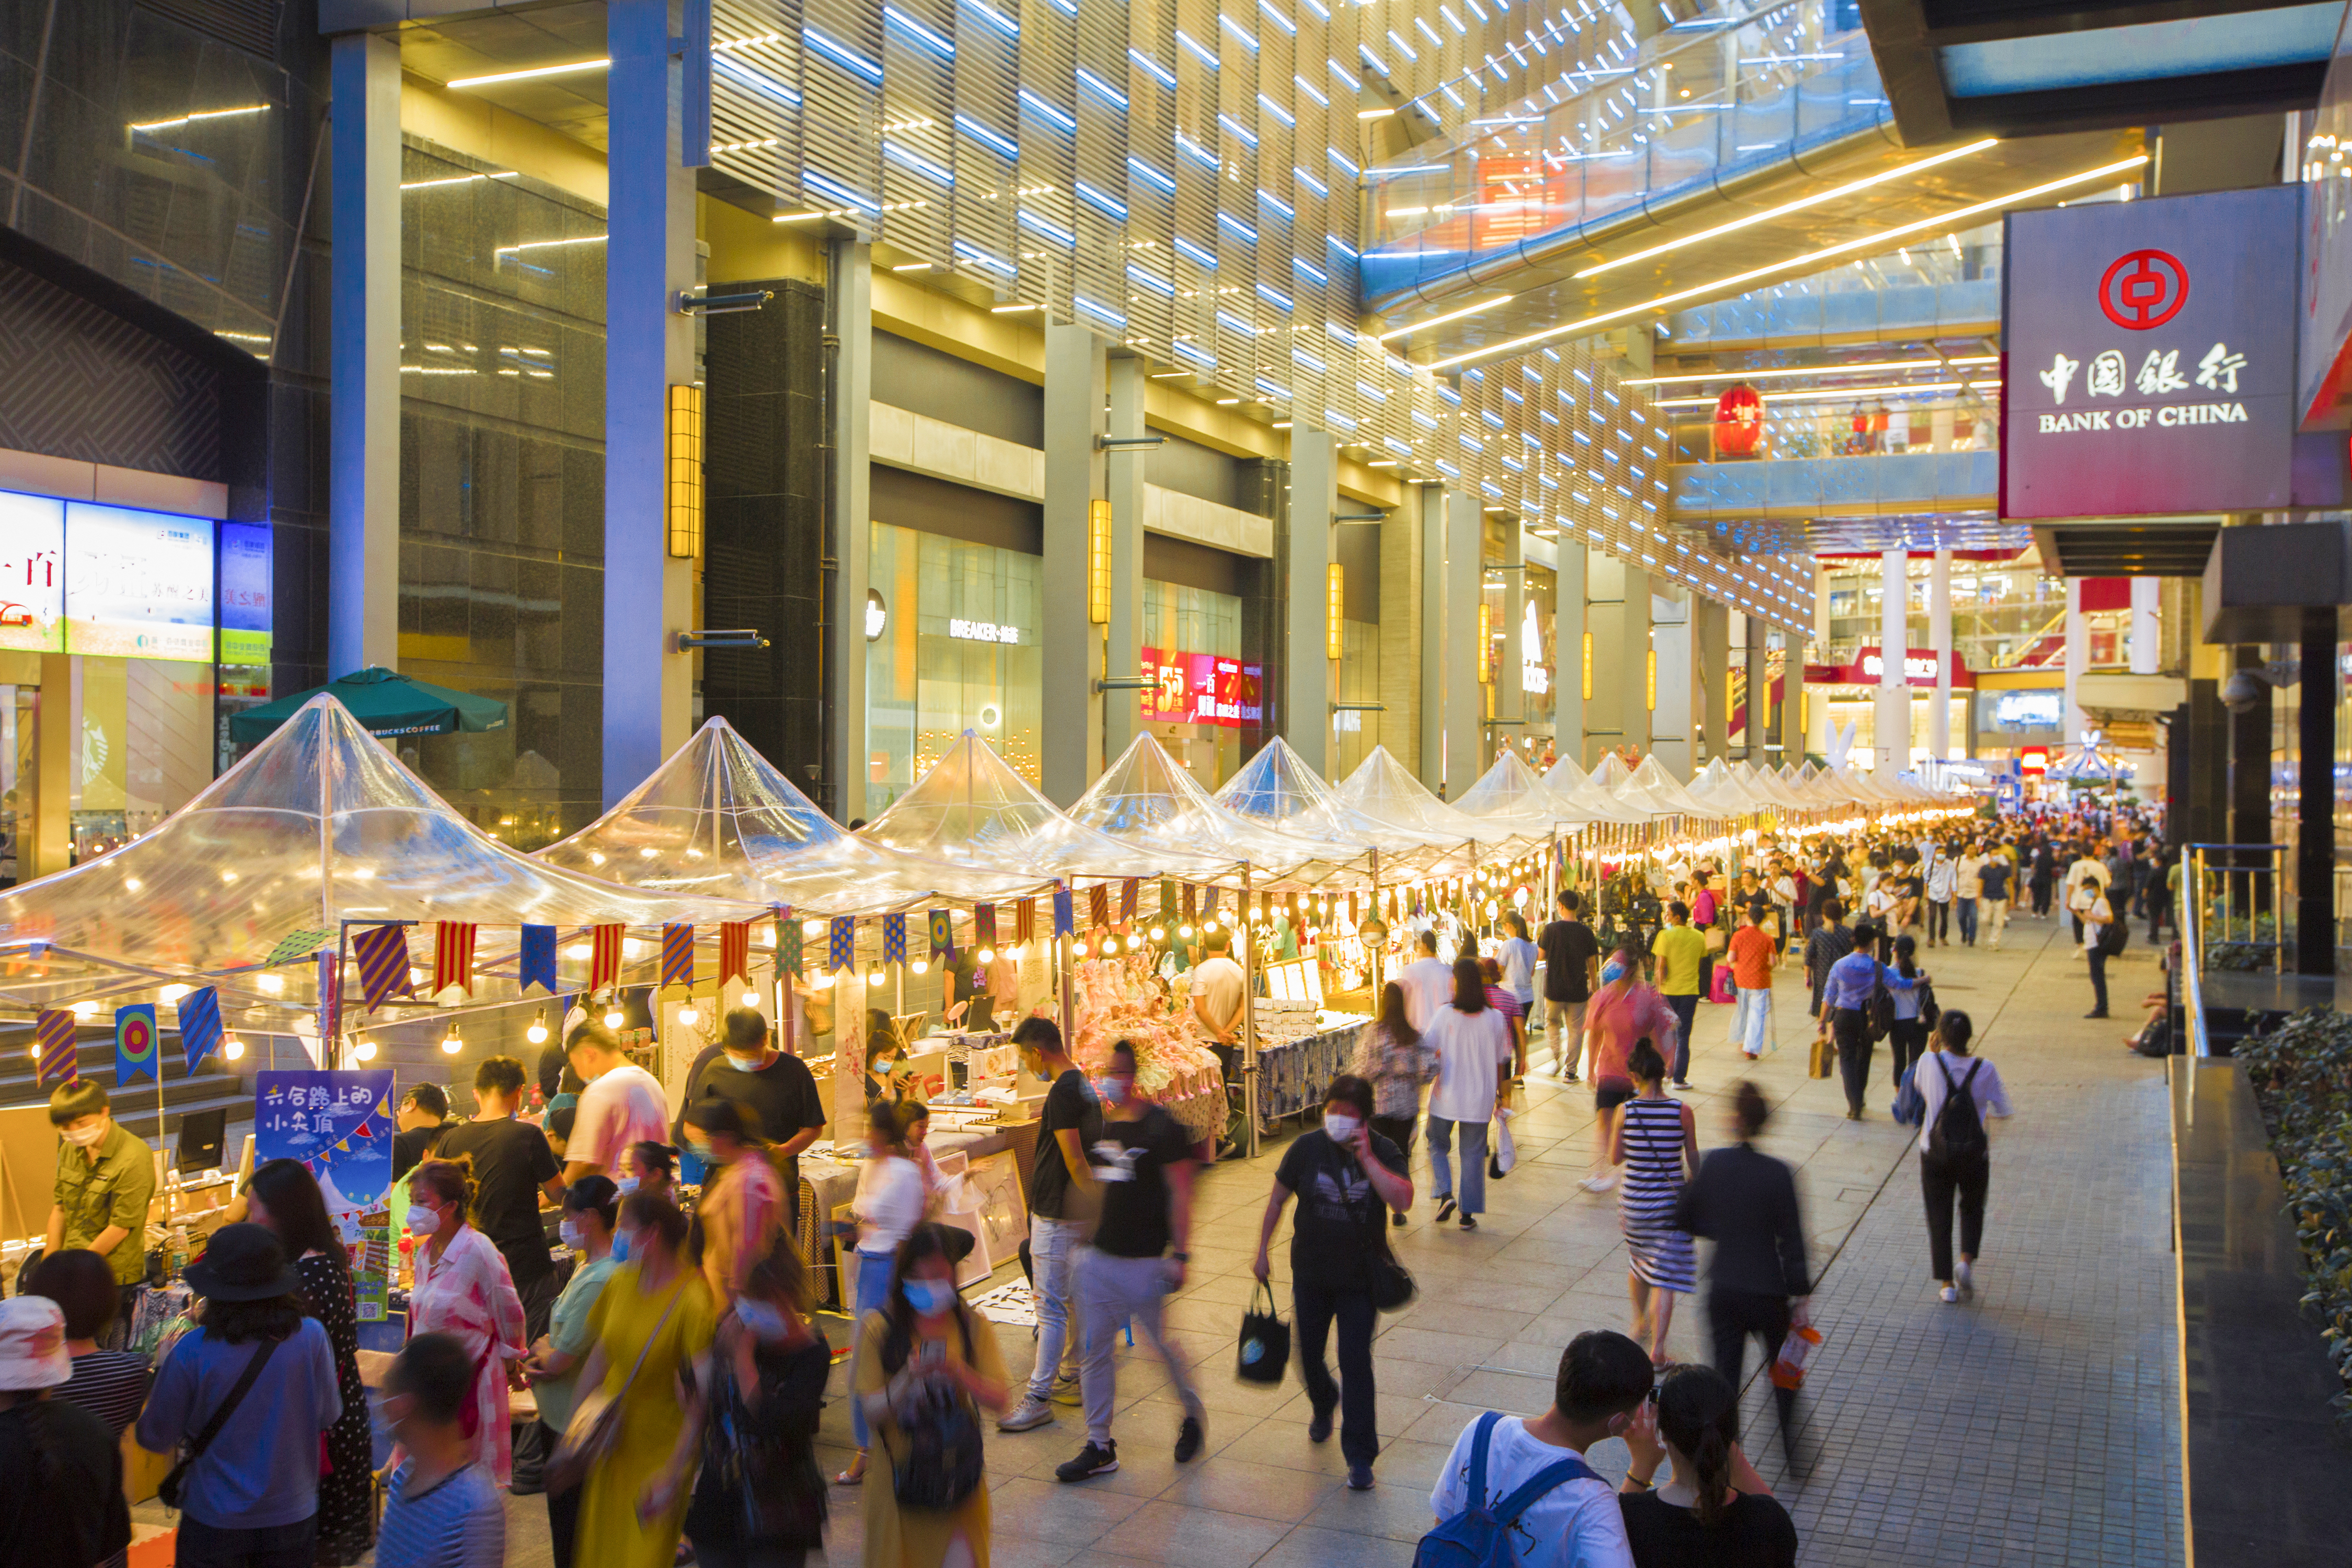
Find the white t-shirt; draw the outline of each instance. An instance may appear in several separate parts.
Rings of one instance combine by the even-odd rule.
[[[1453,967],[1433,954],[1405,966],[1395,977],[1404,993],[1408,1020],[1417,1031],[1427,1032],[1438,1012],[1449,1005],[1454,991]]]
[[[1191,994],[1205,1001],[1204,1010],[1211,1018],[1223,1019],[1231,1016],[1234,1040],[1238,1042],[1242,1008],[1247,984],[1241,966],[1228,956],[1220,955],[1209,958],[1194,967],[1191,974]]]
[[[1428,1105],[1428,1114],[1453,1121],[1485,1122],[1493,1118],[1498,1069],[1515,1060],[1509,1025],[1504,1014],[1490,1005],[1475,1014],[1465,1014],[1448,1005],[1440,1008],[1423,1033],[1423,1041],[1439,1054],[1439,1076]]]
[[[893,1256],[924,1215],[925,1192],[921,1169],[912,1161],[896,1156],[884,1156],[866,1160],[861,1167],[851,1209],[858,1220],[857,1250],[877,1256]]]
[[[615,1173],[621,1152],[635,1142],[648,1141],[667,1144],[669,1139],[666,1100],[659,1082],[646,1069],[626,1061],[589,1083],[580,1097],[572,1134],[567,1144],[566,1160],[599,1165],[609,1174]]]
[[[1603,1480],[1576,1479],[1557,1487],[1530,1504],[1510,1533],[1516,1563],[1523,1568],[1633,1568],[1617,1493]],[[1548,1445],[1529,1435],[1523,1418],[1507,1415],[1492,1430],[1486,1466],[1485,1502],[1496,1503],[1523,1482],[1573,1452]],[[1478,1427],[1475,1420],[1458,1437],[1429,1500],[1438,1520],[1453,1519],[1471,1507],[1467,1479]]]
[[[1948,1087],[1957,1087],[1964,1080],[1990,1134],[1990,1119],[2013,1114],[1997,1068],[1987,1059],[1938,1050],[1929,1052],[1913,1069],[1913,1083],[1922,1096],[1925,1110],[1917,1148],[1927,1152],[1930,1137],[1948,1094]],[[1976,1068],[1973,1079],[1969,1078],[1972,1065]]]

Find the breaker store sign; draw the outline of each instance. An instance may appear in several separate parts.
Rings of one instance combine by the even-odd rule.
[[[2286,508],[2291,499],[2300,189],[2293,185],[2015,213],[2006,218],[2001,515],[2017,519],[2178,514]]]

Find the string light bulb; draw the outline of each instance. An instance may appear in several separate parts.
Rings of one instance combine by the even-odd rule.
[[[886,977],[884,971],[878,966],[868,971],[866,979],[866,985],[870,988],[879,987],[885,983]]]
[[[266,994],[274,995],[282,994],[285,987],[285,981],[282,975],[272,973],[257,975],[256,982],[257,987]]]
[[[453,1021],[449,1026],[448,1032],[440,1042],[440,1048],[446,1054],[453,1056],[459,1054],[463,1047],[463,1042],[458,1026]]]
[[[741,1005],[746,1007],[757,1007],[760,1004],[761,998],[757,991],[748,988],[741,994]]]
[[[617,1030],[623,1026],[625,1022],[625,1015],[617,1005],[609,1009],[604,1016],[604,1023],[609,1028]]]
[[[357,1061],[364,1062],[373,1060],[376,1055],[377,1048],[373,1041],[362,1038],[354,1043],[352,1052],[352,1058]]]
[[[929,966],[928,960],[919,958],[912,961],[910,967],[913,973],[919,976],[927,973]]]
[[[544,1044],[549,1033],[545,1018],[544,1009],[541,1009],[535,1016],[532,1022],[526,1031],[526,1037],[530,1043],[536,1045]]]
[[[698,1022],[698,1011],[689,999],[679,1006],[677,1013],[677,1021],[683,1026],[693,1026]]]
[[[995,955],[992,950],[988,948],[981,948],[976,954],[976,962],[982,965],[989,965],[994,962]]]
[[[819,973],[813,977],[810,983],[813,989],[821,990],[831,988],[835,984],[835,976],[832,972],[826,971]]]
[[[225,1037],[222,1047],[222,1054],[225,1059],[232,1061],[241,1059],[245,1053],[245,1047],[242,1041],[234,1035]]]

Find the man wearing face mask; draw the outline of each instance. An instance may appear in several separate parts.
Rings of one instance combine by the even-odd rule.
[[[760,1135],[772,1140],[766,1152],[783,1182],[787,1227],[796,1229],[799,1181],[797,1156],[819,1137],[825,1120],[814,1074],[801,1058],[773,1047],[767,1020],[756,1008],[738,1006],[726,1014],[721,1042],[704,1050],[690,1068],[686,1096],[672,1128],[672,1142],[686,1145],[687,1108],[710,1095],[732,1100],[755,1113]]]
[[[1086,1224],[1097,1211],[1102,1191],[1088,1163],[1087,1149],[1099,1134],[1100,1110],[1085,1077],[1066,1052],[1060,1029],[1051,1019],[1024,1017],[1012,1036],[1024,1068],[1052,1084],[1044,1105],[1029,1185],[1030,1260],[1038,1327],[1037,1351],[1024,1397],[999,1421],[1001,1431],[1023,1432],[1054,1422],[1053,1404],[1082,1404],[1078,1363],[1078,1335],[1071,1331],[1077,1310],[1073,1270]]]
[[[155,1184],[150,1147],[113,1121],[106,1091],[94,1081],[76,1079],[53,1091],[48,1118],[60,1133],[44,1256],[53,1256],[66,1248],[87,1248],[107,1258],[121,1294],[121,1307],[109,1331],[108,1348],[119,1348],[131,1321],[135,1289],[145,1275],[145,1224]]]
[[[1093,1173],[1104,1189],[1101,1217],[1092,1245],[1080,1251],[1076,1283],[1085,1328],[1082,1380],[1089,1441],[1077,1457],[1056,1468],[1057,1479],[1067,1483],[1118,1469],[1118,1459],[1110,1431],[1117,1394],[1114,1355],[1123,1323],[1160,1352],[1185,1413],[1172,1455],[1180,1465],[1197,1457],[1204,1443],[1205,1407],[1197,1394],[1183,1352],[1167,1340],[1163,1324],[1163,1300],[1184,1283],[1195,1164],[1190,1140],[1166,1110],[1136,1098],[1134,1047],[1124,1039],[1115,1044],[1099,1089],[1104,1109]]]

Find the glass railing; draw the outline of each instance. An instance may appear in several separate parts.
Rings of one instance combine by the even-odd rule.
[[[1665,321],[1664,343],[1684,353],[1733,345],[1763,347],[1830,341],[1932,340],[1989,330],[1998,324],[2002,250],[2000,225],[1992,225],[1944,237],[1675,313]]]
[[[1879,124],[1889,117],[1885,93],[1853,0],[1789,0],[1780,5],[1744,5],[1677,22],[1611,65],[1572,73],[1582,90],[1556,104],[1538,99],[1471,121],[1463,133],[1367,171],[1362,287],[1371,300],[1509,248],[1526,247],[1660,199],[1683,187],[1699,189],[1752,174]]]
[[[1940,454],[1999,449],[1997,410],[1983,402],[1942,402],[1890,407],[1874,403],[1859,407],[1825,405],[1772,412],[1759,426],[1717,421],[1710,413],[1677,413],[1671,426],[1673,461],[1678,464]]]

